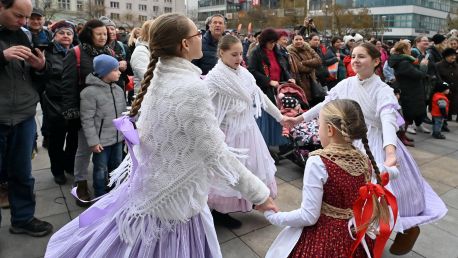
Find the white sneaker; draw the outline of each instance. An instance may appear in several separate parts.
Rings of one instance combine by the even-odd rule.
[[[424,133],[427,133],[428,134],[432,132],[428,129],[422,124],[419,126],[418,125],[418,129]]]
[[[409,125],[407,128],[406,132],[410,133],[411,134],[416,134],[416,126],[412,124],[413,125]]]

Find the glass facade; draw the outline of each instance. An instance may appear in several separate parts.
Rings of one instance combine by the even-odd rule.
[[[396,6],[405,5],[412,5],[419,6],[427,8],[432,9],[448,12],[450,11],[451,1],[449,0],[354,0],[354,8],[360,8],[367,7],[365,8],[376,7]],[[346,5],[350,8],[351,6]]]
[[[226,0],[199,0],[198,3],[198,7],[206,7],[211,6],[226,5]]]
[[[420,31],[420,30],[435,31],[439,31],[446,26],[446,20],[444,19],[416,14],[389,14],[385,15],[385,28],[413,28]],[[380,24],[382,20],[381,15],[374,15],[373,19],[375,24],[376,25]]]

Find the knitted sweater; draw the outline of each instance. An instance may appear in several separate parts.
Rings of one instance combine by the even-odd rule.
[[[241,192],[244,197],[257,205],[266,201],[269,195],[269,189],[236,159],[241,156],[241,151],[231,150],[224,141],[225,137],[219,127],[212,104],[208,88],[200,78],[201,70],[185,59],[175,58],[160,59],[155,69],[153,78],[143,101],[137,126],[141,143],[133,148],[139,163],[137,170],[131,184],[129,201],[115,214],[122,239],[132,244],[138,236],[147,240],[158,236],[163,229],[171,229],[175,225],[186,221],[203,210],[206,206],[208,192],[210,186],[215,187],[228,185]],[[130,173],[130,159],[126,158],[119,168],[114,171],[112,181],[125,177],[125,173]],[[144,225],[149,225],[150,232],[142,232]],[[159,219],[160,223],[151,226],[152,219]]]

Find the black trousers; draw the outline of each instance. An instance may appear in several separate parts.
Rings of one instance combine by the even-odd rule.
[[[62,117],[63,118],[54,118],[49,120],[48,127],[49,142],[48,151],[49,156],[51,165],[51,171],[54,176],[63,175],[65,170],[68,173],[73,174],[74,164],[75,160],[75,156],[78,144],[78,129],[73,126],[69,126],[66,120]]]

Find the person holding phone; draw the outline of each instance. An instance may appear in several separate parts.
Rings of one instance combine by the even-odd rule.
[[[11,223],[10,232],[14,234],[25,234],[36,237],[46,235],[52,232],[52,225],[34,217],[36,203],[34,195],[34,179],[31,172],[32,168],[31,159],[36,128],[35,119],[36,109],[39,98],[38,92],[32,83],[32,78],[38,73],[42,72],[46,67],[44,53],[36,48],[37,56],[31,52],[31,43],[21,27],[25,25],[32,12],[32,4],[30,0],[0,0],[0,80],[2,87],[0,94],[0,118],[0,161],[1,173],[7,173],[9,200],[11,211]]]

